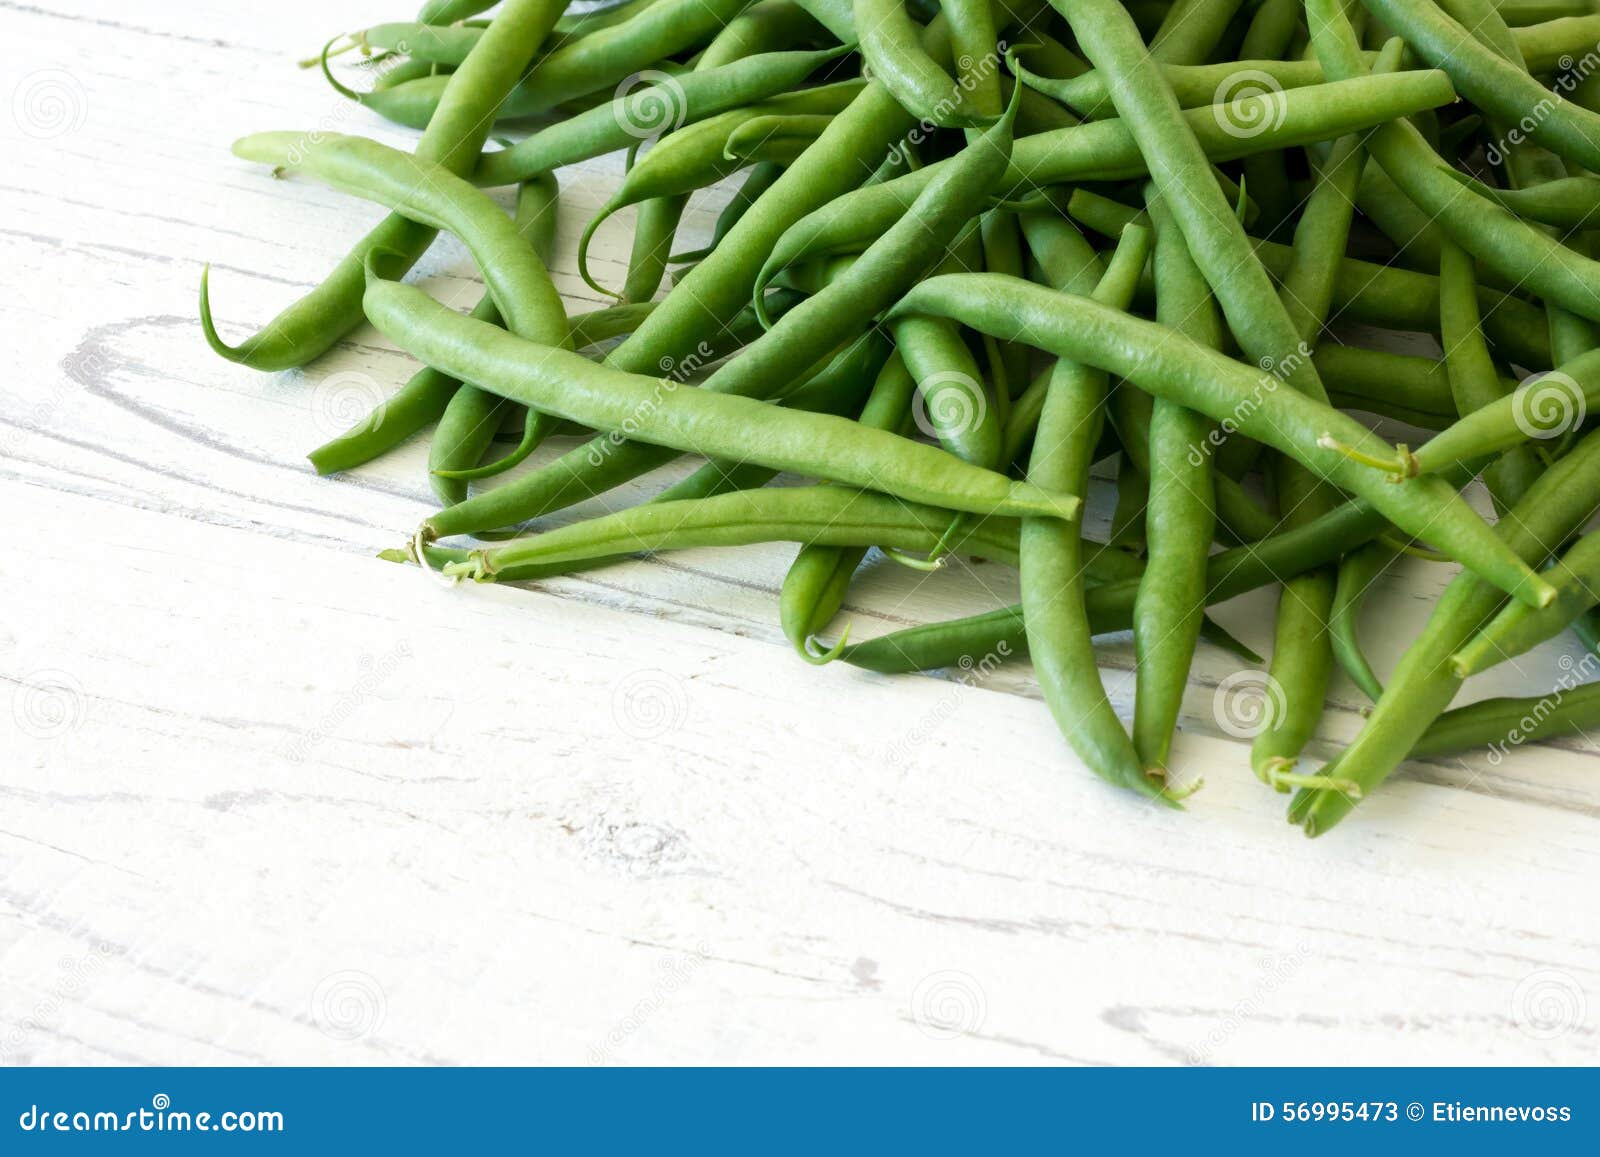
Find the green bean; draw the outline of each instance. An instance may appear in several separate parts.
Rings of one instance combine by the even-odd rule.
[[[1441,253],[1441,331],[1452,398],[1457,412],[1464,416],[1500,400],[1512,392],[1501,380],[1481,335],[1472,258],[1452,243]],[[1488,470],[1485,480],[1498,509],[1502,512],[1521,498],[1544,468],[1535,453],[1527,447],[1518,447],[1501,456]]]
[[[1600,683],[1574,687],[1562,686],[1545,695],[1521,698],[1490,698],[1442,714],[1412,748],[1408,758],[1422,758],[1477,748],[1488,748],[1490,763],[1499,765],[1509,748],[1568,735],[1586,737],[1600,722]]]
[[[640,206],[636,218],[632,251],[621,297],[624,302],[648,301],[654,296],[664,277],[678,226],[688,202],[688,193],[645,200]]]
[[[1157,61],[1175,64],[1197,64],[1206,59],[1221,39],[1225,29],[1242,5],[1242,0],[1175,0],[1150,44],[1149,54]]]
[[[563,103],[612,86],[683,49],[705,42],[750,4],[750,0],[658,0],[625,21],[594,32],[548,53],[538,61],[523,86],[527,112],[545,111]]]
[[[1350,81],[1264,96],[1247,96],[1227,104],[1183,111],[1181,115],[1211,161],[1231,160],[1250,154],[1333,138],[1429,107],[1450,103],[1454,96],[1443,73],[1428,71],[1357,79],[1380,83],[1358,88]],[[1103,120],[1021,138],[1015,146],[1012,163],[1000,185],[1001,195],[1009,197],[1064,183],[1144,178],[1148,171],[1138,143],[1122,120]],[[767,258],[768,276],[804,255],[809,257],[858,249],[883,232],[948,161],[940,161],[881,184],[866,186],[825,204],[791,230]],[[1255,136],[1240,132],[1239,126],[1261,122],[1265,118],[1268,128]]]
[[[484,34],[484,29],[466,25],[434,25],[418,22],[399,22],[374,25],[355,35],[356,40],[366,48],[398,53],[435,64],[459,66]]]
[[[649,152],[630,170],[619,187],[591,219],[579,241],[578,270],[584,281],[599,293],[617,296],[594,280],[588,265],[587,252],[596,230],[621,208],[656,198],[685,196],[738,171],[749,163],[748,150],[734,146],[734,135],[742,128],[754,129],[757,141],[776,137],[781,142],[782,156],[774,159],[787,163],[825,131],[827,121],[817,124],[808,116],[769,116],[774,113],[834,111],[847,105],[860,90],[859,83],[850,82],[809,90],[710,117],[671,134]],[[801,122],[797,141],[787,141],[783,135],[789,122]]]
[[[860,37],[860,49],[876,80],[882,83],[901,105],[919,121],[947,127],[976,126],[985,123],[957,81],[940,64],[924,44],[924,34],[911,19],[902,0],[855,0],[856,29]]]
[[[990,0],[942,0],[941,9],[948,27],[951,54],[954,59],[958,89],[974,115],[987,121],[999,116],[1004,106],[998,56],[998,29]]]
[[[1327,832],[1396,768],[1460,689],[1461,679],[1447,660],[1493,615],[1504,599],[1500,591],[1465,572],[1457,577],[1438,601],[1423,633],[1405,653],[1362,730],[1331,768],[1338,778],[1354,785],[1356,791],[1302,790],[1291,806],[1289,817],[1313,837]],[[1549,553],[1549,543],[1562,541],[1595,512],[1594,494],[1600,493],[1600,434],[1590,435],[1539,478],[1496,528],[1504,543],[1528,564],[1537,564]]]
[[[385,275],[401,276],[431,243],[435,230],[393,213],[368,233],[317,288],[283,311],[264,328],[235,347],[222,342],[213,325],[207,286],[203,282],[200,297],[201,321],[209,345],[219,356],[268,372],[302,365],[324,352],[360,321],[366,263],[377,258]],[[538,48],[563,7],[563,0],[509,0],[463,65],[449,77],[439,106],[417,146],[417,158],[424,162],[436,162],[455,174],[465,171],[482,147],[497,107]]]
[[[1334,656],[1345,673],[1370,700],[1376,702],[1383,693],[1383,688],[1361,646],[1359,632],[1359,617],[1362,604],[1370,589],[1401,553],[1395,545],[1380,538],[1346,554],[1338,567],[1335,593],[1328,619],[1328,630]]]
[[[233,145],[235,156],[285,169],[306,172],[330,186],[379,203],[423,225],[454,232],[471,251],[498,306],[513,330],[532,340],[559,345],[567,339],[567,326],[561,299],[537,254],[517,226],[482,192],[444,168],[364,138],[320,132],[313,141],[298,133],[266,132],[241,138]]]
[[[763,54],[789,49],[802,41],[823,39],[824,30],[817,20],[794,0],[758,0],[722,28],[696,61],[696,71],[702,71]]]
[[[1397,486],[1349,457],[1345,451],[1322,444],[1332,441],[1376,457],[1387,445],[1351,418],[1290,390],[1280,390],[1277,378],[1244,366],[1151,323],[1100,307],[1091,301],[992,274],[956,274],[925,280],[909,292],[888,316],[918,312],[947,317],[992,336],[1024,341],[1122,376],[1156,397],[1169,398],[1234,426],[1245,434],[1294,458],[1330,483],[1367,498],[1406,533],[1432,541],[1462,564],[1519,598],[1540,606],[1554,595],[1443,479],[1414,478]]]
[[[869,548],[814,545],[803,546],[787,572],[780,593],[780,626],[800,657],[812,662],[823,661],[832,656],[813,650],[811,641],[830,622],[841,606],[851,578]],[[901,430],[909,417],[916,383],[898,353],[883,364],[859,419],[864,426],[891,431]]]
[[[1211,443],[1213,426],[1209,419],[1175,403],[1159,399],[1153,403],[1149,428],[1149,500],[1145,515],[1149,563],[1134,609],[1136,680],[1133,740],[1144,767],[1167,768],[1173,737],[1204,615],[1205,571],[1216,522],[1214,488],[1209,456],[1196,450]],[[1155,272],[1159,323],[1199,343],[1218,350],[1224,343],[1223,324],[1209,289],[1164,198],[1152,185],[1146,191],[1149,213],[1156,226]]]
[[[1023,603],[1027,617],[1029,646],[1044,696],[1064,736],[1091,770],[1108,781],[1147,796],[1167,799],[1160,764],[1144,764],[1110,703],[1096,666],[1089,623],[1084,608],[1084,567],[1082,542],[1074,529],[1059,534],[1053,520],[1024,519],[1020,542]],[[1108,380],[1102,371],[1062,358],[1052,372],[1027,477],[1044,488],[1085,492],[1102,419]],[[1150,232],[1133,225],[1125,233],[1110,268],[1093,292],[1115,309],[1118,295],[1129,296],[1150,251]],[[1046,268],[1054,283],[1064,289],[1086,289],[1092,264],[1080,257]],[[1042,254],[1071,240],[1063,232],[1074,228],[1062,220],[1031,218],[1024,225],[1032,238],[1054,230],[1056,235],[1035,250]]]
[[[728,135],[724,152],[725,159],[745,164],[764,163],[789,164],[825,131],[833,113],[819,114],[766,115],[753,117],[736,126]]]
[[[1593,226],[1600,215],[1600,180],[1588,176],[1559,179],[1529,188],[1498,190],[1452,169],[1452,174],[1475,193],[1524,218],[1570,231]]]
[[[1450,425],[1457,415],[1445,363],[1430,358],[1364,349],[1327,342],[1318,346],[1313,359],[1328,390],[1331,401],[1341,409],[1362,410],[1430,430],[1438,430]],[[1516,384],[1508,381],[1503,383],[1508,389]]]
[[[513,183],[533,174],[608,153],[663,132],[793,91],[813,72],[840,54],[841,48],[818,51],[769,53],[635,87],[626,84],[613,100],[546,127],[510,147],[482,155],[471,175],[475,183],[489,186]]]
[[[903,498],[970,512],[1075,517],[1079,501],[1075,496],[1053,494],[964,463],[945,452],[832,416],[783,412],[749,398],[678,387],[668,379],[651,379],[598,366],[560,348],[535,346],[497,328],[454,313],[415,288],[374,277],[364,304],[378,330],[425,362],[531,408],[600,429],[626,432],[643,441],[732,460],[747,460],[862,487],[875,486]]]
[[[1520,66],[1505,59],[1475,39],[1470,32],[1430,0],[1363,0],[1370,10],[1398,32],[1421,57],[1448,72],[1457,90],[1479,107],[1520,128],[1526,136],[1579,165],[1600,170],[1600,116],[1549,91]]]
[[[710,242],[702,250],[671,255],[672,264],[686,264],[703,260],[721,241],[764,192],[771,187],[783,173],[784,166],[769,162],[752,166],[739,188],[719,214]]]
[[[425,0],[417,18],[422,23],[444,25],[467,19],[493,7],[496,0]]]
[[[1587,13],[1592,10],[1589,0],[1494,0],[1494,8],[1501,19],[1511,26],[1524,26]]]
[[[1400,330],[1438,333],[1440,290],[1438,277],[1346,258],[1340,265],[1334,287],[1333,308],[1343,319]],[[1551,365],[1548,337],[1540,312],[1517,298],[1480,286],[1478,296],[1484,327],[1506,359],[1533,368]],[[1067,211],[1076,220],[1101,233],[1114,236],[1137,213],[1133,209],[1079,188],[1072,193]],[[1280,280],[1287,274],[1293,254],[1289,246],[1257,239],[1253,243],[1268,272]],[[1141,302],[1153,302],[1153,284],[1141,292]]]
[[[912,551],[931,550],[951,523],[951,511],[844,486],[819,485],[734,492],[709,498],[646,504],[472,553],[468,561],[446,568],[446,573],[467,575],[478,581],[495,581],[501,571],[599,558],[624,553],[786,541],[809,545],[861,546],[880,545]],[[969,534],[961,548],[1015,564],[1016,526],[1002,518],[962,522]]]
[[[1582,15],[1555,19],[1513,29],[1518,49],[1524,60],[1528,71],[1536,75],[1565,70],[1600,43],[1600,15]]]
[[[575,349],[583,349],[634,332],[654,307],[655,303],[646,301],[621,304],[573,315],[569,319],[571,347]]]

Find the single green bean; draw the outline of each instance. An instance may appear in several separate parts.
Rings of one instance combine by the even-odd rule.
[[[1413,746],[1408,758],[1423,758],[1459,751],[1487,747],[1491,764],[1499,765],[1510,748],[1569,735],[1588,738],[1592,730],[1600,725],[1600,684],[1593,683],[1574,687],[1561,687],[1545,695],[1521,698],[1490,698],[1442,714]]]
[[[1150,55],[1157,61],[1173,64],[1197,64],[1208,58],[1221,39],[1227,26],[1242,7],[1242,0],[1175,0],[1150,43]]]
[[[1328,618],[1328,629],[1334,655],[1345,673],[1369,699],[1375,702],[1382,696],[1383,688],[1360,644],[1359,619],[1362,605],[1371,588],[1402,552],[1393,544],[1380,538],[1346,554],[1339,564],[1334,600]]]
[[[911,551],[931,551],[951,522],[951,511],[845,486],[819,485],[736,491],[709,498],[645,504],[471,553],[469,560],[445,568],[447,574],[464,574],[478,581],[496,581],[502,571],[609,557],[617,554],[787,541],[808,545],[857,546],[879,545]],[[1013,519],[963,520],[960,550],[1016,564],[1016,529]]]
[[[1165,769],[1204,615],[1205,569],[1217,522],[1210,456],[1198,450],[1211,444],[1214,426],[1209,418],[1174,402],[1157,399],[1152,406],[1149,429],[1149,498],[1145,519],[1149,563],[1134,609],[1136,676],[1133,739],[1143,766]],[[1158,322],[1202,345],[1219,350],[1224,342],[1223,323],[1209,289],[1164,198],[1152,185],[1145,191],[1150,215],[1156,227],[1155,270]]]
[[[1078,497],[1051,493],[963,463],[946,452],[831,416],[784,412],[748,398],[681,387],[669,379],[651,379],[599,366],[558,347],[537,347],[497,328],[454,313],[416,288],[374,277],[364,299],[369,318],[388,337],[425,362],[534,409],[601,429],[627,432],[640,440],[735,461],[750,461],[862,487],[877,487],[909,500],[983,514],[1033,514],[1070,519],[1077,515]]]

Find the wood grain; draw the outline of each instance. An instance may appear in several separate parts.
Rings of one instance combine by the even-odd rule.
[[[1595,750],[1587,742],[1419,764],[1329,839],[1305,842],[1248,772],[1243,744],[1218,725],[1217,690],[1239,661],[1208,650],[1197,666],[1177,751],[1180,775],[1208,780],[1185,814],[1149,808],[1101,786],[1065,750],[1023,664],[979,674],[891,679],[799,663],[776,631],[775,594],[793,548],[681,552],[522,589],[454,588],[374,558],[430,510],[420,443],[340,480],[316,479],[302,455],[406,378],[408,362],[365,328],[307,370],[264,377],[206,351],[193,312],[199,269],[210,261],[219,323],[237,338],[311,285],[378,212],[301,181],[277,182],[226,151],[244,131],[318,125],[408,142],[292,65],[333,31],[397,14],[355,2],[263,7],[0,2],[0,54],[13,95],[0,193],[6,385],[0,393],[0,487],[12,540],[0,560],[0,1060],[11,1063],[1581,1063],[1593,1057],[1600,1009]],[[924,575],[878,560],[852,590],[848,616],[863,635],[1014,601],[1015,576],[989,563]],[[1387,671],[1450,571],[1416,563],[1386,578],[1372,609],[1374,659]],[[609,158],[565,171],[558,282],[575,310],[598,305],[574,274],[575,237],[620,172]],[[446,237],[418,267],[427,288],[463,308],[480,290],[466,252]],[[1473,682],[1473,696],[1554,686],[1565,644]],[[1218,617],[1259,650],[1270,644],[1270,596],[1224,606]],[[1330,750],[1359,727],[1360,694],[1341,683],[1320,742]],[[1130,706],[1132,647],[1108,639],[1105,670],[1120,708]],[[619,281],[626,225],[601,231],[598,271]],[[570,512],[584,516],[653,493],[670,471]],[[692,209],[683,241],[709,233],[716,195]]]

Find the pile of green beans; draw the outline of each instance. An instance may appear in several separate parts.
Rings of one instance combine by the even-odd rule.
[[[234,144],[235,156],[384,207],[390,213],[311,291],[256,332],[230,341],[203,271],[199,312],[205,339],[220,356],[266,372],[306,367],[367,322],[419,367],[387,402],[308,455],[318,474],[352,471],[423,437],[435,508],[388,558],[475,582],[534,582],[669,550],[789,543],[797,549],[776,603],[780,632],[802,659],[894,674],[1026,659],[1075,759],[1113,786],[1175,808],[1199,784],[1178,781],[1198,655],[1265,662],[1208,618],[1208,608],[1262,587],[1280,592],[1259,722],[1239,766],[1290,799],[1289,821],[1322,835],[1407,761],[1480,748],[1496,763],[1514,746],[1600,727],[1600,692],[1590,685],[1600,611],[1600,438],[1600,89],[1585,74],[1600,33],[1600,0],[947,0],[632,0],[577,14],[561,0],[428,0],[421,9],[338,32],[308,64],[363,111],[342,128],[254,133]],[[1016,569],[1022,602],[853,641],[842,617],[864,568],[903,564],[929,584],[952,557]],[[1422,631],[1387,672],[1368,659],[1369,591],[1395,567],[1457,567]],[[477,269],[484,295],[468,315],[401,279],[441,231],[454,235]],[[645,501],[553,527],[541,521],[688,455],[704,462]],[[1372,703],[1359,735],[1320,768],[1309,761],[1328,699],[1349,686]],[[576,255],[556,245],[562,169],[616,174],[571,223]],[[1128,711],[1109,694],[1096,655],[1106,636],[1131,631],[1136,673]],[[1530,694],[1452,706],[1466,678],[1514,659]],[[356,135],[365,115],[421,131],[411,153]],[[1584,653],[1552,673],[1529,652],[1568,633]],[[627,228],[626,260],[604,269],[590,242]]]

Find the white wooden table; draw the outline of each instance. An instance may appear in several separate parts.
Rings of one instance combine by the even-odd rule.
[[[407,14],[371,0],[265,5],[41,0],[0,6],[4,136],[0,473],[8,541],[0,564],[0,1063],[1329,1063],[1593,1062],[1600,1011],[1600,768],[1588,743],[1413,765],[1328,839],[1305,841],[1246,769],[1246,746],[1219,727],[1214,689],[1238,662],[1209,650],[1198,665],[1177,754],[1181,776],[1208,779],[1184,815],[1143,806],[1090,778],[1061,743],[1024,665],[982,679],[890,678],[797,662],[776,631],[775,593],[792,549],[686,552],[526,589],[454,588],[374,558],[430,510],[420,444],[336,481],[315,478],[302,455],[404,379],[409,363],[365,328],[306,371],[263,376],[211,356],[194,317],[198,273],[209,260],[220,326],[237,339],[311,285],[380,211],[233,160],[227,145],[248,130],[321,126],[408,141],[292,65],[334,31]],[[924,576],[874,566],[852,593],[850,614],[861,634],[1010,602],[1014,578],[994,565]],[[1417,565],[1385,580],[1369,635],[1382,667],[1399,654],[1449,570]],[[574,274],[575,235],[617,177],[610,159],[566,172],[559,283],[577,309],[597,305]],[[447,238],[418,267],[430,290],[462,306],[478,292],[472,262]],[[1552,687],[1560,647],[1469,688],[1474,695]],[[1270,597],[1226,606],[1220,617],[1260,650],[1269,645]],[[1359,726],[1359,694],[1339,683],[1322,750]],[[1132,648],[1113,639],[1104,652],[1109,683],[1127,710]],[[627,229],[618,221],[598,255],[614,281]],[[692,212],[685,235],[709,230],[711,203]]]

